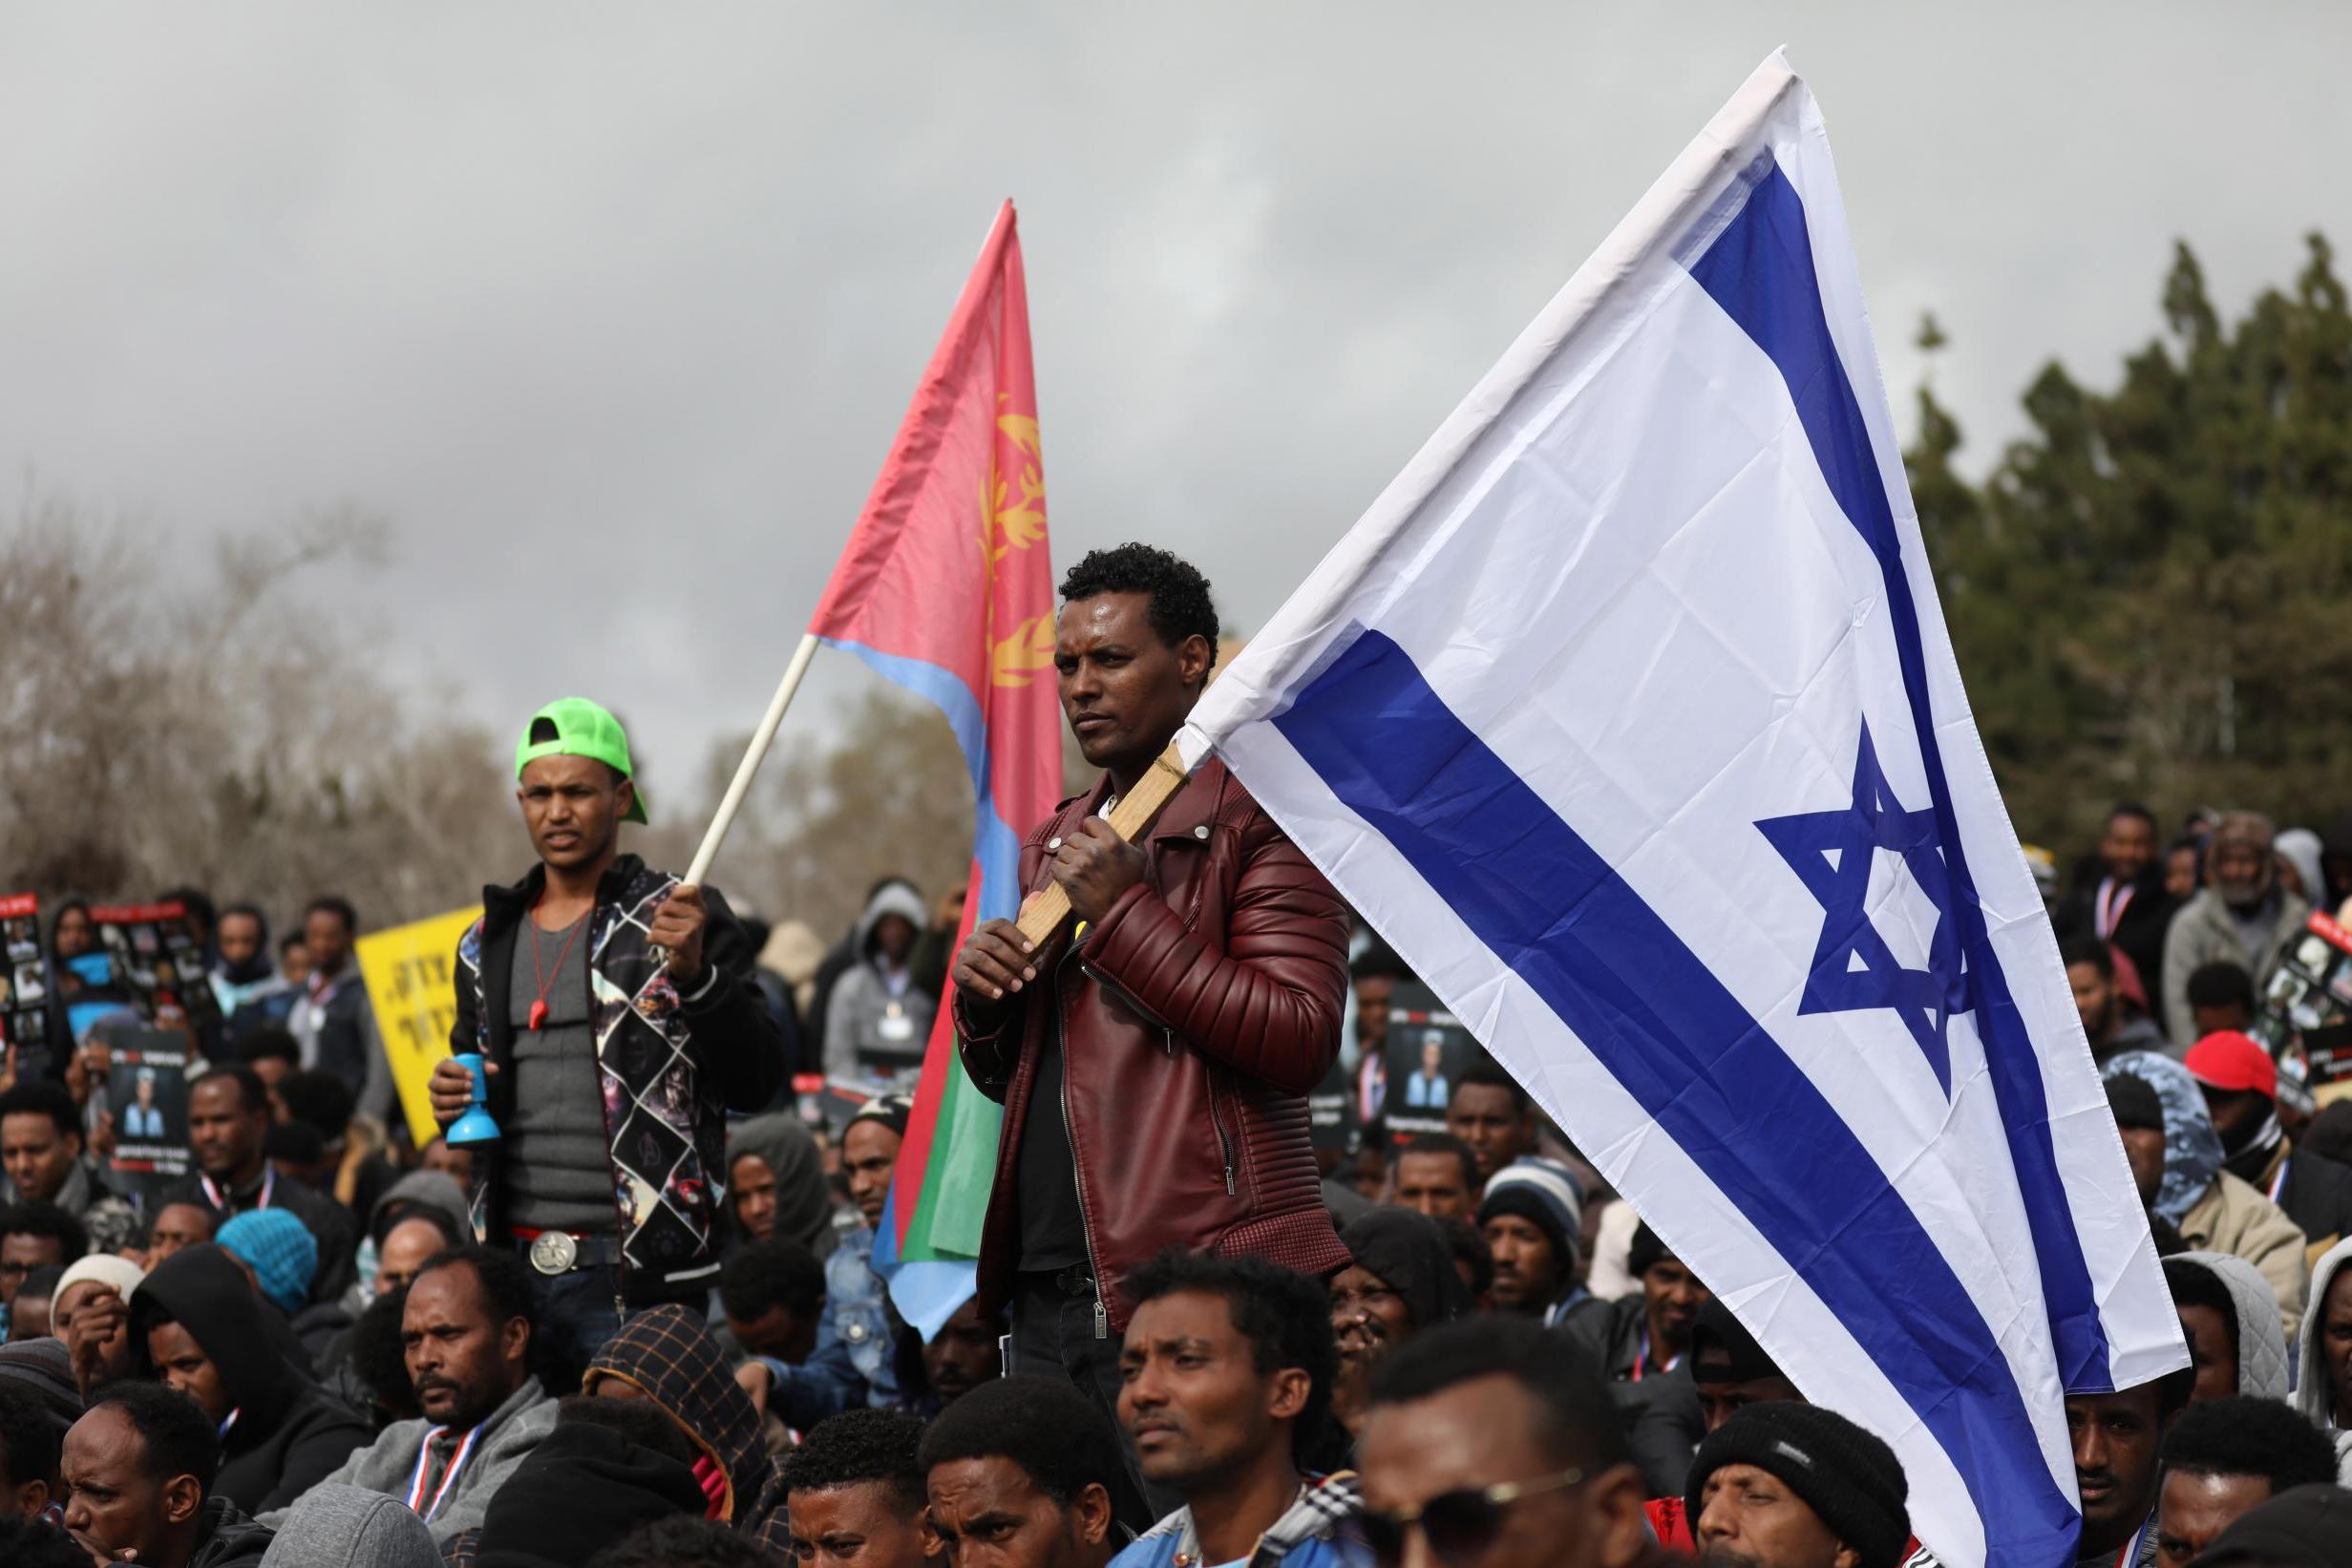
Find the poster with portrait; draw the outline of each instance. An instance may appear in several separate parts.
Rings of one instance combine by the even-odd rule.
[[[1464,1071],[1490,1059],[1464,1025],[1423,984],[1400,981],[1393,989],[1384,1051],[1387,1077],[1384,1119],[1390,1134],[1443,1131],[1452,1090]]]
[[[19,1079],[45,1076],[49,1064],[49,1008],[56,1003],[40,931],[37,897],[29,893],[0,898],[0,1050],[13,1050]]]
[[[175,1029],[143,1028],[114,1035],[109,1096],[115,1122],[115,1148],[108,1164],[117,1190],[138,1196],[151,1214],[157,1194],[185,1177],[190,1168],[187,1132],[189,1046],[185,1035]]]
[[[2328,1100],[2352,1094],[2352,1051],[2343,1045],[2352,1023],[2352,933],[2324,911],[2312,913],[2303,933],[2289,944],[2257,1000],[2256,1016],[2248,1032],[2279,1059],[2283,1091],[2290,1092],[2299,1082],[2319,1099]]]
[[[218,1039],[221,1017],[204,961],[180,902],[170,901],[150,904],[94,907],[90,912],[101,947],[112,960],[115,981],[126,992],[128,1004],[144,1022],[169,1028],[184,1023],[193,1027],[200,1042]]]

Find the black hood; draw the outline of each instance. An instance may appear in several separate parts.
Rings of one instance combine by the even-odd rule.
[[[655,1451],[603,1425],[560,1421],[501,1485],[488,1503],[476,1557],[478,1568],[542,1568],[582,1562],[644,1524],[673,1515],[701,1517],[707,1502],[692,1470],[673,1457]]]
[[[166,1319],[183,1325],[220,1370],[230,1398],[241,1411],[240,1424],[258,1433],[268,1430],[304,1392],[308,1381],[281,1355],[261,1318],[271,1309],[254,1294],[239,1265],[218,1245],[206,1243],[185,1248],[164,1261],[140,1282],[131,1299],[131,1346],[139,1366],[152,1377],[146,1344],[148,1330]]]
[[[1431,1327],[1468,1313],[1471,1304],[1443,1228],[1434,1220],[1412,1210],[1383,1206],[1348,1223],[1340,1233],[1342,1241],[1358,1264],[1384,1282],[1404,1300],[1418,1330]]]

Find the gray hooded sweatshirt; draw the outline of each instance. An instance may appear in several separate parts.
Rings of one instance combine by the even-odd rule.
[[[875,928],[885,915],[897,914],[909,922],[919,938],[928,922],[928,913],[913,888],[892,881],[876,892],[860,918],[854,938],[855,963],[837,982],[826,1007],[823,1065],[827,1077],[855,1082],[879,1082],[920,1069],[939,999],[913,985],[910,967],[885,972],[875,940]]]
[[[2281,1328],[2274,1290],[2253,1264],[2233,1255],[2192,1251],[2167,1260],[2167,1263],[2195,1264],[2219,1281],[2234,1305],[2238,1353],[2238,1395],[2283,1401],[2289,1396],[2289,1349]]]
[[[537,1377],[531,1377],[486,1419],[477,1449],[427,1524],[435,1540],[443,1542],[483,1522],[489,1498],[555,1425],[559,1404],[547,1396]],[[358,1450],[319,1486],[347,1485],[405,1501],[424,1441],[435,1424],[421,1417],[392,1424],[370,1446]],[[292,1508],[265,1515],[261,1522],[274,1529],[285,1526]]]
[[[2336,1374],[2325,1365],[2323,1337],[2330,1287],[2352,1261],[2352,1239],[2324,1253],[2313,1269],[2309,1309],[2302,1321],[2298,1342],[2295,1405],[2323,1430],[2335,1435],[2340,1468],[2339,1484],[2352,1487],[2352,1430],[2338,1430],[2334,1418]]]
[[[427,1526],[399,1499],[353,1486],[324,1483],[308,1492],[288,1511],[262,1560],[261,1568],[440,1568],[440,1551]]]

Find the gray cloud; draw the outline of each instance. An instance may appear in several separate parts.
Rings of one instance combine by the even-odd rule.
[[[559,690],[595,692],[633,717],[659,788],[678,789],[716,734],[753,719],[821,587],[1000,196],[1022,204],[1056,560],[1132,535],[1173,544],[1201,562],[1238,625],[1265,617],[1761,56],[1785,40],[1827,112],[1890,385],[1907,414],[1918,314],[1932,307],[1955,339],[1937,373],[1981,465],[2019,427],[2014,395],[2052,353],[2096,378],[2151,333],[2171,240],[2189,237],[2231,307],[2297,267],[2304,229],[2352,237],[2352,95],[2341,91],[2352,27],[2339,8],[2033,7],[1442,8],[1362,3],[1275,7],[19,7],[0,22],[0,455],[53,486],[194,536],[350,498],[391,515],[395,561],[378,575],[332,582],[396,675],[453,687],[461,711],[500,728]],[[865,676],[821,660],[799,737]]]

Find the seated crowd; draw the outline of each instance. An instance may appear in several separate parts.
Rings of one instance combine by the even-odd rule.
[[[189,1080],[187,1180],[127,1202],[95,1153],[88,1076],[11,1083],[1,1095],[0,1564],[138,1563],[149,1568],[820,1564],[825,1568],[1646,1568],[1690,1558],[1738,1568],[1918,1568],[1937,1559],[1914,1536],[1911,1482],[1884,1441],[1804,1395],[1733,1312],[1496,1069],[1472,1066],[1447,1086],[1439,1131],[1387,1136],[1375,1107],[1356,1146],[1317,1151],[1346,1265],[1320,1279],[1261,1258],[1167,1250],[1124,1274],[1108,1333],[1117,1359],[1115,1415],[1064,1367],[1005,1366],[1006,1320],[974,1298],[938,1312],[927,1336],[901,1319],[871,1262],[913,1102],[884,1093],[826,1135],[784,1093],[726,1126],[725,1248],[681,1299],[610,1303],[618,1329],[583,1338],[515,1247],[477,1244],[468,1155],[434,1138],[406,1170],[350,1080],[265,1022]],[[2126,808],[2111,824],[2096,897],[2058,915],[2063,956],[2193,1365],[2152,1384],[2065,1401],[2084,1522],[2079,1561],[2118,1567],[2352,1564],[2352,1111],[2314,1107],[2249,1031],[2264,974],[2241,900],[2167,894],[2151,825]],[[2285,931],[2293,915],[2267,873],[2268,825],[2230,819],[2212,835],[2213,889],[2251,878]],[[1398,964],[1373,945],[1353,965],[1358,1061],[1376,1065]],[[923,913],[878,898],[856,937],[903,964]]]

